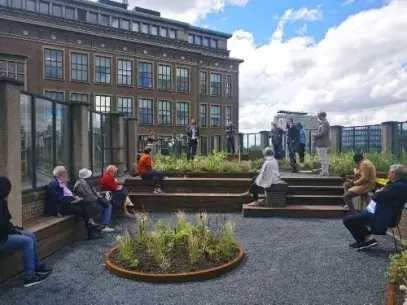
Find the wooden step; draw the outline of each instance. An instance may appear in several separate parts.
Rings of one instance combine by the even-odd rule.
[[[287,204],[292,205],[311,205],[332,206],[342,206],[344,203],[343,199],[341,195],[287,195]]]
[[[271,217],[304,218],[342,218],[347,212],[339,206],[331,206],[309,205],[289,205],[285,207],[265,207],[255,206],[243,205],[243,211],[242,213],[244,217]]]

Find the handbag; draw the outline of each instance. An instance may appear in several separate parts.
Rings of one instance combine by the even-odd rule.
[[[106,195],[101,195],[101,193],[97,193],[94,188],[89,182],[90,181],[86,181],[90,187],[93,193],[98,199],[98,203],[104,208],[108,208],[110,205],[111,198],[111,194],[110,193],[110,197],[106,197]],[[105,192],[103,193],[107,193],[109,192]]]

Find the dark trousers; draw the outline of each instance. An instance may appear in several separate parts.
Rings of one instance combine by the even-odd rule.
[[[236,154],[235,153],[235,147],[234,138],[232,137],[227,137],[227,149],[228,153]]]
[[[197,144],[197,139],[191,139],[187,145],[187,159],[188,161],[192,159],[193,160],[196,154]]]
[[[344,217],[343,222],[345,226],[349,231],[357,242],[363,242],[365,237],[371,234],[370,230],[368,228],[371,224],[373,220],[373,214],[367,211],[362,211],[364,212],[351,213]]]
[[[306,144],[302,143],[300,143],[298,153],[299,153],[300,163],[303,163],[304,162],[305,152]]]
[[[292,171],[296,171],[296,157],[297,147],[297,143],[293,142],[289,142],[288,145],[289,157],[290,163],[290,167]]]
[[[146,173],[141,176],[142,180],[155,180],[156,186],[161,187],[163,186],[164,173],[161,171],[153,171]]]
[[[257,177],[253,177],[255,178],[252,178],[252,183],[250,187],[249,191],[252,195],[255,202],[256,201],[259,199],[258,192],[259,194],[259,187],[256,183],[255,185],[255,181]]]
[[[81,202],[74,205],[70,204],[65,204],[61,207],[59,211],[62,216],[73,215],[81,216],[84,222],[87,232],[90,233],[95,229],[90,227],[88,222],[91,217],[97,223],[99,223],[103,212],[103,207],[97,202],[89,200],[82,200]]]

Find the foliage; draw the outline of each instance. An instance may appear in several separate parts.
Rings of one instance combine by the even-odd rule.
[[[400,254],[392,254],[389,256],[390,264],[388,271],[388,275],[390,280],[392,283],[396,283],[404,285],[407,285],[407,250],[403,250]],[[407,242],[403,242],[404,245],[407,246]]]
[[[180,211],[176,214],[176,222],[173,227],[168,223],[162,220],[157,221],[153,230],[149,230],[148,219],[148,214],[144,212],[137,215],[139,222],[137,233],[131,236],[127,231],[123,236],[118,236],[119,246],[119,258],[123,264],[132,268],[136,268],[143,263],[138,261],[137,256],[137,251],[143,251],[151,256],[162,271],[167,270],[171,265],[178,255],[187,255],[190,265],[194,265],[203,260],[210,260],[214,262],[226,261],[232,259],[236,253],[236,243],[234,237],[234,224],[230,222],[225,222],[215,229],[212,235],[208,227],[209,219],[207,213],[197,213],[195,223],[189,222],[187,216],[184,212]]]

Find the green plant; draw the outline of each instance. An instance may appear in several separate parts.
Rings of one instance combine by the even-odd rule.
[[[192,265],[196,264],[199,258],[201,253],[200,252],[199,239],[197,236],[191,235],[190,235],[188,239],[188,247],[190,262]]]
[[[392,254],[389,256],[390,264],[388,271],[388,275],[391,282],[400,284],[407,285],[407,250],[403,250],[400,254]],[[407,246],[407,242],[403,242],[404,245]]]
[[[219,253],[225,257],[230,258],[234,257],[233,256],[234,244],[234,235],[235,225],[231,222],[229,221],[225,223],[221,229],[220,234],[220,242],[218,247]]]
[[[125,262],[125,264],[133,268],[137,267],[139,263],[139,261],[136,256],[135,258],[134,245],[134,241],[131,237],[128,231],[126,231],[123,236],[118,236],[117,239],[119,246],[119,255],[121,259]]]

